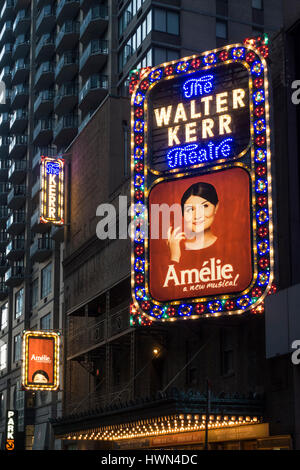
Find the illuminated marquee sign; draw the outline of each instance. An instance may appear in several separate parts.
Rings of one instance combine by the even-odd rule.
[[[52,223],[56,225],[63,225],[64,223],[64,160],[60,158],[46,157],[41,157],[41,179],[42,183],[41,196],[41,213],[40,218],[42,223]]]
[[[6,433],[5,446],[5,450],[10,451],[14,451],[16,448],[16,438],[17,430],[18,416],[17,411],[13,410],[9,410],[7,411],[6,420]]]
[[[259,306],[269,291],[273,281],[273,241],[268,77],[267,64],[263,54],[249,42],[244,45],[238,44],[161,65],[146,71],[135,87],[132,97],[132,200],[134,206],[133,216],[132,289],[134,308],[149,319],[162,321],[243,313]],[[167,217],[162,208],[179,207],[179,213],[170,211]],[[152,237],[152,228],[160,226],[160,235]],[[153,212],[154,207],[159,208],[158,214]],[[149,228],[148,237],[144,228]]]
[[[22,380],[23,390],[36,390],[57,391],[59,387],[59,350],[60,338],[59,333],[42,331],[25,331],[23,338],[23,361]]]

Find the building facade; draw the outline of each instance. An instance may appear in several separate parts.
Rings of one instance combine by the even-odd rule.
[[[283,3],[279,0],[216,1],[168,0],[79,1],[7,0],[0,7],[0,78],[6,84],[5,104],[1,104],[0,128],[1,146],[1,219],[0,309],[1,313],[0,352],[0,432],[4,433],[6,409],[17,409],[19,414],[19,428],[25,448],[61,448],[69,436],[99,428],[102,421],[108,426],[125,424],[135,409],[135,420],[159,420],[167,401],[168,416],[204,412],[206,377],[211,378],[216,410],[239,416],[249,428],[246,440],[224,445],[254,447],[270,434],[270,420],[263,420],[266,362],[261,363],[264,353],[264,324],[261,318],[201,323],[136,329],[130,325],[130,240],[100,241],[96,235],[96,207],[103,202],[111,202],[118,208],[119,196],[130,194],[130,101],[128,97],[128,78],[131,70],[157,64],[236,42],[242,42],[244,38],[266,32],[272,37],[283,26]],[[21,390],[21,336],[24,329],[61,329],[64,338],[62,392],[32,394]],[[40,159],[42,155],[63,155],[67,165],[66,194],[67,225],[62,229],[39,222],[40,183]],[[283,446],[288,446],[291,429],[284,430]],[[87,425],[87,414],[99,415],[96,421]],[[82,446],[79,441],[70,439],[69,447]],[[246,355],[252,357],[249,366],[243,370]],[[91,438],[93,446],[106,445]],[[111,419],[115,408],[120,418]],[[52,428],[49,421],[61,418]],[[159,445],[141,442],[139,446]],[[192,360],[201,345],[199,356]],[[201,446],[200,434],[196,445]]]

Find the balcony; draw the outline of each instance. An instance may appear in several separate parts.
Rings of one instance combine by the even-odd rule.
[[[31,246],[30,251],[30,256],[33,262],[43,262],[47,260],[52,254],[53,249],[54,245],[53,240],[47,236],[48,237],[43,237],[37,238]]]
[[[7,298],[9,291],[8,287],[4,282],[0,282],[0,300],[5,300],[3,299]]]
[[[27,109],[18,109],[14,111],[15,112],[11,115],[10,126],[10,132],[14,134],[20,134],[27,128],[28,120],[28,113]]]
[[[9,136],[0,136],[0,158],[7,158],[9,154],[9,146],[11,141],[11,137]]]
[[[2,278],[5,274],[5,273],[9,267],[9,263],[6,258],[7,257],[3,256],[4,255],[0,256],[0,275]]]
[[[108,8],[103,5],[98,5],[91,8],[84,19],[81,25],[80,30],[80,40],[82,43],[86,43],[94,38],[101,37],[106,29],[108,24]]]
[[[77,134],[78,126],[78,115],[69,114],[61,117],[58,121],[55,128],[54,133],[54,144],[60,148],[65,147],[74,139]]]
[[[10,116],[8,112],[4,112],[0,114],[0,131],[2,134],[6,134],[9,133],[10,123]]]
[[[40,62],[44,61],[49,60],[51,59],[55,51],[55,35],[51,34],[48,33],[43,35],[37,44],[36,49],[36,62]]]
[[[25,204],[26,198],[26,187],[25,183],[20,185],[14,185],[10,191],[7,197],[7,204],[10,209],[15,210],[19,209]]]
[[[19,260],[24,257],[25,253],[25,239],[23,238],[13,238],[8,244],[6,248],[6,257],[8,260],[15,261]]]
[[[46,146],[52,140],[53,134],[53,130],[55,125],[55,121],[53,117],[48,117],[46,118],[42,118],[38,121],[33,133],[33,140],[34,144],[39,146],[41,145]]]
[[[14,15],[14,0],[6,0],[4,3],[0,13],[0,19],[1,21],[5,21],[9,19],[12,19]]]
[[[13,137],[9,147],[9,155],[10,159],[14,160],[15,159],[21,159],[25,154],[27,149],[28,137],[27,135],[17,135]]]
[[[30,27],[30,14],[24,9],[19,11],[17,15],[13,24],[13,31],[15,36],[26,33]]]
[[[22,34],[17,37],[13,46],[12,52],[12,56],[14,60],[17,60],[23,57],[27,57],[29,53],[30,47],[30,41],[27,37],[26,35]]]
[[[25,274],[25,271],[23,266],[13,266],[9,268],[5,274],[5,284],[10,287],[15,287],[19,285],[23,282]]]
[[[86,350],[98,347],[106,341],[107,337],[110,338],[115,336],[130,329],[130,323],[129,319],[130,315],[130,310],[128,302],[124,302],[114,309],[109,312],[108,322],[104,319],[99,320],[97,317],[77,317],[76,320],[77,327],[74,334],[68,336],[68,358],[74,357]]]
[[[79,38],[80,24],[78,21],[74,21],[68,20],[62,26],[56,38],[56,51],[59,55],[64,51],[68,51],[74,49],[78,42]]]
[[[14,85],[18,83],[23,83],[27,81],[29,76],[30,66],[29,62],[22,58],[17,60],[14,67],[12,71],[12,85]]]
[[[0,81],[4,82],[6,86],[10,87],[11,85],[11,69],[9,65],[8,66],[4,66],[0,75]]]
[[[25,230],[26,219],[25,216],[25,212],[24,210],[21,210],[17,211],[13,211],[10,215],[8,219],[6,224],[6,228],[7,232],[11,235],[18,235]]]
[[[16,160],[18,161],[13,161],[9,168],[8,173],[8,181],[13,184],[20,184],[25,179],[27,168],[27,162],[24,160]]]
[[[0,43],[7,42],[12,42],[13,40],[14,35],[13,32],[13,24],[11,20],[9,20],[4,23],[2,28],[0,32]]]
[[[0,182],[7,182],[8,170],[8,169],[10,165],[10,161],[6,159],[3,159],[5,160],[0,159]]]
[[[80,74],[85,78],[99,71],[105,64],[107,60],[108,54],[108,40],[96,39],[90,42],[80,58]]]
[[[9,210],[7,206],[6,205],[2,205],[1,207],[0,205],[0,227],[1,229],[6,228],[6,224],[9,214]]]
[[[8,242],[8,235],[5,230],[1,230],[0,233],[0,251],[1,251],[5,250]]]
[[[68,19],[73,19],[77,14],[78,13],[80,4],[79,5],[79,0],[60,0],[57,6],[56,11],[56,19],[58,23],[61,23]]]
[[[2,182],[4,183],[0,183],[0,203],[1,205],[5,205],[7,203],[8,195],[11,189],[11,184],[7,182]]]
[[[69,112],[77,105],[78,101],[78,84],[72,82],[62,85],[59,89],[54,101],[54,109],[56,114],[60,115],[63,113]]]
[[[96,108],[104,98],[108,91],[108,77],[97,74],[93,75],[89,78],[80,92],[79,97],[79,107],[83,112],[84,115],[89,111]]]
[[[33,214],[31,218],[31,231],[36,233],[40,233],[42,234],[48,232],[51,227],[51,224],[47,223],[47,224],[41,222],[40,219],[40,215],[39,210],[36,210]]]
[[[6,87],[4,90],[3,87],[0,87],[0,112],[6,112],[10,111],[11,101],[12,90]]]
[[[53,63],[48,61],[42,63],[36,73],[35,78],[35,89],[37,90],[50,88],[54,81],[54,75],[55,67]]]
[[[3,45],[3,46],[0,53],[0,69],[1,69],[5,66],[13,64],[12,63],[12,54],[13,44],[11,43],[7,43]]]
[[[55,72],[55,79],[58,84],[60,84],[67,81],[71,81],[78,72],[78,54],[76,54],[72,51],[66,51],[59,60],[56,67]]]
[[[53,110],[53,101],[55,94],[53,89],[47,89],[49,90],[44,90],[40,92],[34,104],[34,111],[35,117],[39,117],[44,115],[52,114]]]
[[[29,96],[29,90],[28,85],[23,84],[19,84],[14,87],[13,87],[11,95],[11,106],[15,109],[22,108],[26,106],[28,102]]]
[[[36,27],[36,32],[38,36],[42,33],[50,33],[54,27],[55,25],[56,18],[55,13],[51,5],[47,4],[49,5],[44,6],[41,11],[38,17],[37,16]]]

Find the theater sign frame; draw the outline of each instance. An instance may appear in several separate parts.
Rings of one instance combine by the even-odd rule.
[[[133,305],[137,312],[152,321],[172,321],[180,319],[193,319],[238,314],[259,308],[271,288],[274,274],[273,224],[271,159],[270,115],[268,69],[266,61],[262,54],[250,44],[234,44],[160,65],[152,68],[143,74],[132,95],[131,104],[131,169],[132,173],[131,188],[132,203],[135,208],[132,215],[132,233],[131,278]],[[149,222],[148,198],[152,188],[159,183],[189,176],[195,176],[236,167],[243,168],[247,171],[250,180],[251,234],[253,276],[250,285],[241,292],[185,299],[176,299],[165,302],[152,299],[149,288],[149,242],[143,231],[143,227],[148,226]],[[250,142],[246,150],[234,158],[219,160],[208,165],[191,165],[184,168],[175,168],[161,172],[152,167],[149,158],[148,142],[151,130],[149,124],[150,91],[161,82],[182,77],[192,77],[194,73],[208,72],[233,63],[242,64],[248,71],[250,124]]]

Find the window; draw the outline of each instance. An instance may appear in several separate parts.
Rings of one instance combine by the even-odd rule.
[[[2,370],[6,368],[7,366],[7,344],[2,344],[0,347],[0,370]]]
[[[8,303],[6,303],[2,306],[1,311],[1,330],[2,330],[7,326],[8,322]]]
[[[227,23],[228,22],[224,21],[217,20],[216,23],[216,37],[219,38],[223,39],[227,39]]]
[[[118,61],[119,73],[123,68],[129,59],[135,52],[140,46],[152,29],[152,11],[150,10],[146,17],[143,21],[139,26],[135,32],[129,39],[119,54]]]
[[[51,314],[49,313],[41,318],[40,323],[42,331],[43,330],[50,330],[51,328]]]
[[[154,61],[153,65],[157,65],[174,60],[177,60],[179,57],[179,52],[175,50],[162,48],[154,48]]]
[[[38,278],[37,278],[35,279],[34,279],[31,285],[31,307],[35,307],[38,302]]]
[[[233,333],[231,329],[223,329],[221,332],[221,362],[222,374],[225,375],[232,374],[234,371],[234,356],[233,337]]]
[[[4,393],[1,392],[0,395],[0,419],[2,419],[3,418],[5,413],[4,412],[5,405],[4,398]]]
[[[154,11],[154,30],[164,32],[175,35],[179,35],[179,13],[167,10],[155,8]]]
[[[52,265],[50,262],[41,272],[41,298],[43,298],[47,296],[51,291],[51,287],[52,269]]]
[[[121,36],[139,9],[146,0],[132,0],[127,6],[119,18],[119,37]]]
[[[263,9],[263,0],[252,0],[252,8],[258,9],[261,10]]]
[[[22,344],[21,338],[21,334],[19,334],[14,337],[14,362],[16,362],[20,360],[21,358],[21,342]]]
[[[24,294],[24,288],[21,288],[15,295],[15,317],[16,319],[20,317],[21,316],[23,312]]]

